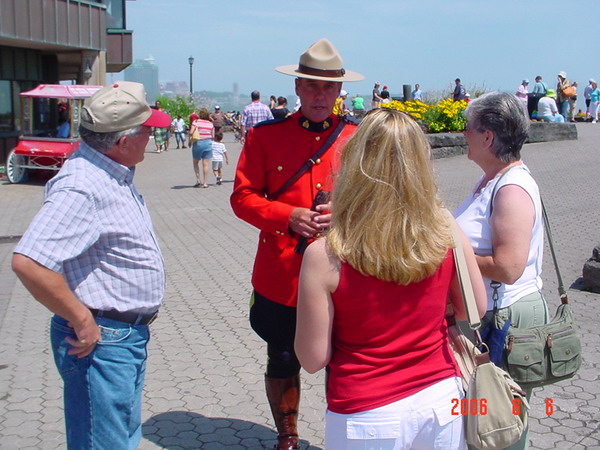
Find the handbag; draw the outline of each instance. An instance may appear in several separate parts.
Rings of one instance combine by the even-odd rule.
[[[194,130],[191,135],[189,141],[190,139],[190,143],[193,143],[199,141],[201,137],[200,135],[200,131],[198,127],[195,127]]]
[[[510,375],[490,361],[488,353],[480,353],[474,345],[461,334],[456,325],[452,325],[449,329],[451,346],[464,380],[467,376],[460,364],[465,365],[470,373],[467,384],[466,395],[464,401],[468,406],[469,414],[464,415],[466,440],[468,444],[482,450],[505,448],[517,442],[527,426],[527,413],[529,406],[525,394],[516,382],[511,379]],[[476,343],[482,343],[478,330],[480,324],[471,283],[461,243],[456,227],[456,223],[452,219],[452,232],[454,243],[455,264],[469,323],[474,332]],[[456,336],[457,331],[461,336]]]
[[[568,86],[562,89],[562,94],[564,97],[571,98],[575,96],[576,94],[576,89],[572,86]]]
[[[542,210],[546,233],[553,260],[558,281],[558,290],[561,302],[552,321],[543,325],[527,328],[518,328],[511,326],[508,331],[506,342],[505,363],[511,376],[522,386],[527,388],[540,387],[573,377],[581,365],[581,345],[573,315],[563,283],[555,252],[550,226],[545,207],[542,201]]]

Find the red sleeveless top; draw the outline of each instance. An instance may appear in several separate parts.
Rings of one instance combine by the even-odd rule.
[[[338,288],[332,294],[334,313],[332,336],[333,350],[329,368],[327,399],[329,410],[336,413],[349,414],[369,410],[395,402],[445,379],[461,375],[449,348],[445,313],[450,284],[455,268],[451,249],[450,250],[435,274],[419,282],[405,286],[362,275],[347,263],[342,263]]]

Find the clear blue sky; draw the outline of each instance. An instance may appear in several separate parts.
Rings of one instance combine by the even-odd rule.
[[[274,72],[274,66],[297,63],[300,54],[312,43],[322,37],[330,39],[340,52],[346,68],[362,73],[366,78],[365,82],[348,83],[343,87],[351,94],[369,95],[375,80],[390,85],[391,94],[401,93],[401,85],[419,83],[424,91],[445,89],[459,76],[467,88],[484,85],[489,89],[515,91],[523,78],[533,79],[539,73],[550,86],[555,86],[557,73],[563,70],[583,88],[590,77],[600,80],[600,60],[597,49],[600,3],[590,0],[424,0],[420,1],[384,0],[260,0],[199,1],[195,0],[138,0],[127,2],[127,26],[134,31],[133,44],[134,59],[143,59],[152,54],[160,70],[160,81],[189,81],[188,56],[194,56],[194,90],[231,91],[234,82],[238,82],[242,95],[258,88],[264,96],[293,94],[293,78]]]

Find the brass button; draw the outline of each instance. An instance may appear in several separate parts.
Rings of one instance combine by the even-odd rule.
[[[266,238],[263,238],[262,242],[265,243],[267,242]]]
[[[283,170],[283,167],[282,166],[278,166],[277,169],[279,171]]]
[[[524,358],[525,361],[528,361],[530,359],[529,355],[525,355]]]
[[[318,189],[321,189],[322,186],[321,183],[317,183],[315,187]]]
[[[315,164],[320,164],[321,162],[320,158],[317,158],[315,162]]]
[[[565,355],[569,355],[571,352],[570,348],[569,350],[568,348],[565,353],[567,354]]]
[[[319,136],[318,135],[315,139],[316,141],[320,141],[321,137]]]

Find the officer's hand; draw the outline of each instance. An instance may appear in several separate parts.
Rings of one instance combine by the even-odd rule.
[[[296,208],[291,212],[289,226],[291,230],[298,234],[307,238],[313,237],[317,232],[321,231],[322,227],[319,223],[315,222],[314,218],[320,215],[318,212],[312,211],[306,208]]]
[[[68,352],[69,355],[74,355],[80,358],[82,358],[90,354],[94,349],[97,343],[101,340],[100,331],[98,326],[90,313],[89,316],[84,318],[81,323],[75,323],[69,322],[68,326],[74,329],[77,339],[66,337],[65,339],[72,347]]]
[[[320,214],[314,217],[313,221],[320,225],[322,231],[328,229],[330,225],[331,221],[331,212],[330,214],[332,204],[331,202],[327,202],[329,203],[318,205],[317,204],[316,209]]]

